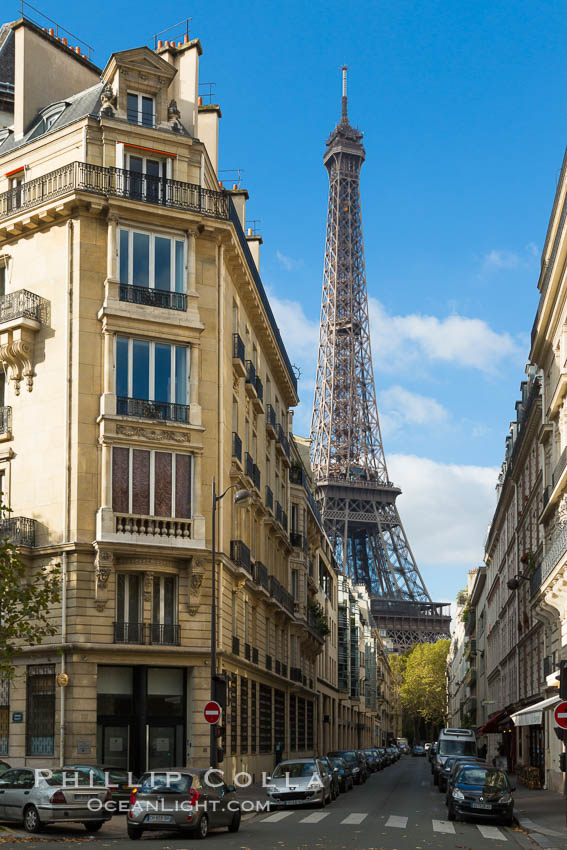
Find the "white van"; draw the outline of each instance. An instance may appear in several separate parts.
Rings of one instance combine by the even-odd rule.
[[[466,756],[477,757],[477,744],[475,731],[470,729],[452,728],[445,728],[440,731],[438,741],[437,751],[432,764],[432,768],[434,784],[437,785],[439,781],[439,773],[442,769],[448,756]]]

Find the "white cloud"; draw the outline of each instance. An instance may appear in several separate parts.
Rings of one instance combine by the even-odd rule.
[[[300,259],[295,259],[284,254],[278,250],[276,252],[276,258],[286,271],[292,271],[299,268],[303,265],[303,261]]]
[[[425,361],[453,364],[460,367],[474,369],[487,373],[495,373],[502,362],[508,359],[522,359],[523,347],[507,333],[497,333],[484,320],[466,317],[455,314],[441,319],[433,315],[411,314],[403,316],[389,315],[384,307],[377,299],[369,298],[369,308],[373,355],[376,369],[385,372],[399,371],[404,369],[423,368]]]
[[[308,366],[312,368],[314,374],[318,348],[319,332],[319,323],[312,321],[305,315],[302,305],[298,302],[279,298],[269,289],[268,294],[270,303],[285,346],[292,363],[303,359]],[[306,380],[308,375],[304,374]]]
[[[449,417],[447,409],[434,399],[409,391],[401,386],[397,385],[382,391],[379,395],[379,406],[382,420],[387,417],[389,430],[394,425],[401,427],[406,424],[411,425],[415,424],[424,425],[439,425],[447,422]]]
[[[484,542],[495,504],[495,490],[498,468],[467,465],[445,464],[430,459],[412,455],[394,454],[388,458],[389,476],[403,491],[397,502],[402,521],[418,564],[431,567],[446,566],[473,568],[482,562]]]
[[[494,249],[484,255],[482,266],[483,270],[509,270],[513,269],[524,268],[532,264],[534,259],[538,256],[539,252],[537,246],[533,241],[527,244],[522,252],[518,252],[504,249]]]

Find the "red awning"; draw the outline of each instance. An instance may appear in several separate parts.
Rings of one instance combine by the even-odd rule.
[[[495,733],[499,731],[499,726],[503,719],[509,716],[506,711],[500,711],[492,717],[488,719],[486,723],[477,729],[477,735],[482,735],[490,733]]]

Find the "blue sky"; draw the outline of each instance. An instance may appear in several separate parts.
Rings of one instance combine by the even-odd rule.
[[[324,142],[340,115],[340,64],[349,64],[349,116],[363,130],[367,159],[362,172],[363,217],[376,384],[390,474],[404,489],[398,505],[431,595],[450,600],[466,582],[465,571],[481,561],[484,536],[494,505],[494,482],[528,353],[529,335],[536,307],[539,261],[566,138],[565,79],[565,4],[558,2],[406,2],[250,2],[122,3],[98,2],[96,17],[90,7],[52,1],[43,11],[95,46],[94,61],[103,66],[110,52],[150,42],[151,34],[191,14],[191,33],[202,41],[201,80],[216,82],[216,100],[222,107],[220,168],[244,168],[243,183],[250,193],[248,218],[261,220],[262,275],[293,362],[301,366],[301,404],[296,414],[296,431],[307,433],[312,403],[328,182],[322,163]]]

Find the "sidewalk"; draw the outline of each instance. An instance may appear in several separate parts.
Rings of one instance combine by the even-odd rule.
[[[521,784],[517,782],[517,789],[514,793],[515,807],[515,815],[521,827],[529,833],[530,837],[546,850],[563,850],[567,845],[567,829],[566,820],[567,802],[560,793],[552,791],[527,789]]]

